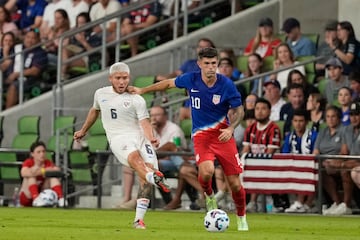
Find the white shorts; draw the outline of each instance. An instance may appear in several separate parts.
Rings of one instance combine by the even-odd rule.
[[[155,169],[158,169],[158,162],[157,158],[156,153],[151,144],[145,137],[141,136],[118,136],[110,139],[110,147],[113,153],[120,163],[124,165],[129,167],[128,161],[128,157],[132,152],[139,151],[141,156],[145,163],[151,163]]]

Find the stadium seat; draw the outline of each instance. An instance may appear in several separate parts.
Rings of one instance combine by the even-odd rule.
[[[154,76],[139,76],[135,78],[133,82],[133,86],[141,88],[148,86],[154,83]],[[147,108],[150,108],[152,105],[154,98],[154,93],[144,93],[146,94],[142,94],[142,96],[145,100],[147,105]]]
[[[93,183],[92,172],[91,174],[92,168],[92,164],[90,164],[89,159],[89,152],[85,151],[79,151],[73,150],[68,152],[68,158],[71,175],[72,182],[75,184],[85,184],[92,185]]]
[[[55,152],[57,148],[55,147],[57,146],[56,133],[57,130],[61,131],[60,134],[58,145],[61,149],[70,149],[72,148],[73,140],[73,134],[75,129],[74,126],[76,118],[75,116],[59,116],[55,118],[53,125],[53,134],[50,138],[47,145],[47,149]]]
[[[0,152],[0,163],[9,163],[9,165],[0,165],[0,182],[3,183],[19,183],[21,182],[20,171],[20,164],[16,164],[17,162],[17,157],[15,153],[5,152]]]
[[[311,62],[304,65],[305,69],[307,82],[310,84],[313,84],[316,76],[315,62]],[[309,56],[301,56],[297,58],[297,61],[302,62],[310,60],[315,58],[315,56],[311,55]]]
[[[264,58],[263,63],[263,69],[265,72],[273,70],[274,66],[274,60],[275,60],[274,56],[268,56]]]
[[[180,125],[179,123],[181,129],[183,130],[185,138],[186,138],[188,144],[190,144],[192,131],[192,120],[190,119],[184,119],[180,121]]]
[[[318,82],[317,88],[318,87],[319,91],[323,97],[324,95],[325,97],[324,93],[325,95],[325,90],[328,80],[324,78],[322,79]]]
[[[318,47],[319,40],[320,36],[318,33],[303,33],[302,36],[309,38],[315,45],[315,49],[319,48]]]
[[[237,68],[243,73],[247,71],[248,57],[249,56],[240,55],[242,56],[238,56],[237,59]]]
[[[92,153],[96,152],[96,150],[108,150],[108,143],[104,128],[103,127],[102,122],[100,118],[98,118],[89,130],[89,134],[86,139],[88,146],[88,150]]]
[[[277,120],[279,121],[275,121],[275,122],[279,128],[280,129],[281,137],[281,145],[279,146],[282,146],[285,136],[284,135],[284,129],[285,121],[283,120]]]

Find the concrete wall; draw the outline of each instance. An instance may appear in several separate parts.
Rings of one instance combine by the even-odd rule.
[[[343,1],[339,1],[339,5],[338,16],[339,21],[350,21],[354,27],[355,33],[358,39],[360,39],[360,2],[357,0],[341,0]]]

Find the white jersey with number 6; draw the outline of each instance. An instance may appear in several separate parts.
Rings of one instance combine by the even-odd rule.
[[[149,117],[149,114],[147,110],[145,100],[139,95],[130,94],[126,92],[121,94],[116,93],[111,86],[98,89],[95,93],[93,107],[101,112],[101,118],[111,150],[119,161],[129,167],[127,159],[129,154],[135,151],[139,150],[145,162],[153,164],[154,168],[158,168],[157,160],[155,152],[149,140],[145,138],[142,130],[139,121]]]

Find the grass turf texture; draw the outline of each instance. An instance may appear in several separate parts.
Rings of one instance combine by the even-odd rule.
[[[214,239],[239,239],[243,240],[250,239],[274,239],[278,240],[295,239],[303,240],[312,239],[326,240],[341,239],[359,239],[360,227],[360,216],[340,217],[332,217],[301,215],[254,214],[247,215],[250,232],[237,232],[235,214],[229,214],[230,220],[230,227],[225,233],[208,233],[203,226],[204,212],[180,212],[148,211],[145,220],[147,230],[133,229],[132,224],[135,212],[127,211],[105,210],[59,209],[11,208],[0,208],[0,239],[5,240],[25,240],[29,239],[33,240],[82,239],[90,240],[95,239],[111,240],[116,239],[126,240],[131,239],[167,240]]]

